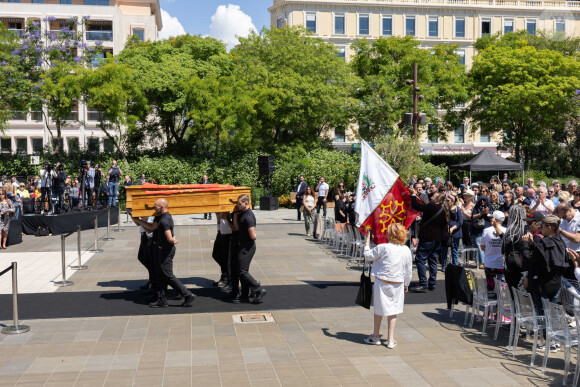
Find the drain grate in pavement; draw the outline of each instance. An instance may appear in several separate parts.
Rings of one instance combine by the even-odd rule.
[[[253,323],[274,323],[275,321],[271,313],[253,313],[251,314],[237,314],[232,316],[234,323],[242,324]]]

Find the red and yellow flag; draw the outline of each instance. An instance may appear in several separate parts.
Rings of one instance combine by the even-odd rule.
[[[388,226],[393,223],[402,223],[407,230],[420,213],[411,207],[411,195],[399,177],[385,196],[382,201],[361,225],[360,230],[363,234],[367,234],[368,229],[372,230],[373,241],[375,244],[388,243],[387,230]]]

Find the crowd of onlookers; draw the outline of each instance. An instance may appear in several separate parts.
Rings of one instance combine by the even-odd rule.
[[[23,212],[41,214],[58,214],[76,209],[81,206],[82,186],[79,176],[63,175],[62,180],[62,194],[55,188],[50,191],[44,191],[44,199],[42,178],[38,175],[27,178],[1,176],[0,185],[0,249],[7,249],[7,240],[10,220],[19,218]],[[91,205],[105,205],[112,203],[109,199],[110,192],[109,183],[109,176],[102,172],[102,178],[99,182],[99,187],[93,187]],[[121,186],[124,187],[136,184],[140,185],[145,182],[156,183],[153,179],[148,180],[143,173],[135,183],[129,175],[125,176]],[[116,191],[118,196],[124,196],[124,190]],[[51,195],[50,199],[45,198]]]

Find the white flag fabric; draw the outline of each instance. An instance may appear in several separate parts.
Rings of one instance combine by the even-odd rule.
[[[398,178],[398,173],[387,163],[363,140],[361,140],[361,162],[356,194],[355,211],[357,214],[357,220],[356,224],[359,228],[382,201]]]

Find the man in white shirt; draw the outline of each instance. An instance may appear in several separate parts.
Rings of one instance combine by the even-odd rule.
[[[484,268],[488,286],[488,290],[493,290],[493,280],[496,276],[499,280],[503,278],[504,268],[504,259],[501,251],[502,243],[502,235],[506,229],[501,226],[506,217],[502,211],[494,211],[490,220],[491,226],[483,230],[480,248],[485,252],[484,261]]]
[[[570,204],[559,206],[558,216],[562,219],[560,226],[560,231],[567,248],[580,253],[580,211],[573,208]]]
[[[547,191],[546,187],[540,187],[538,190],[538,199],[532,199],[530,206],[530,212],[540,212],[545,215],[548,215],[553,213],[555,207],[553,201],[547,198]],[[527,189],[530,190],[532,189]]]
[[[329,187],[327,183],[326,184],[325,179],[324,177],[320,177],[320,179],[319,183],[316,188],[316,191],[318,191],[318,198],[316,206],[316,209],[317,213],[320,213],[320,208],[322,205],[323,209],[323,216],[326,217],[327,196],[328,196],[329,191]]]

